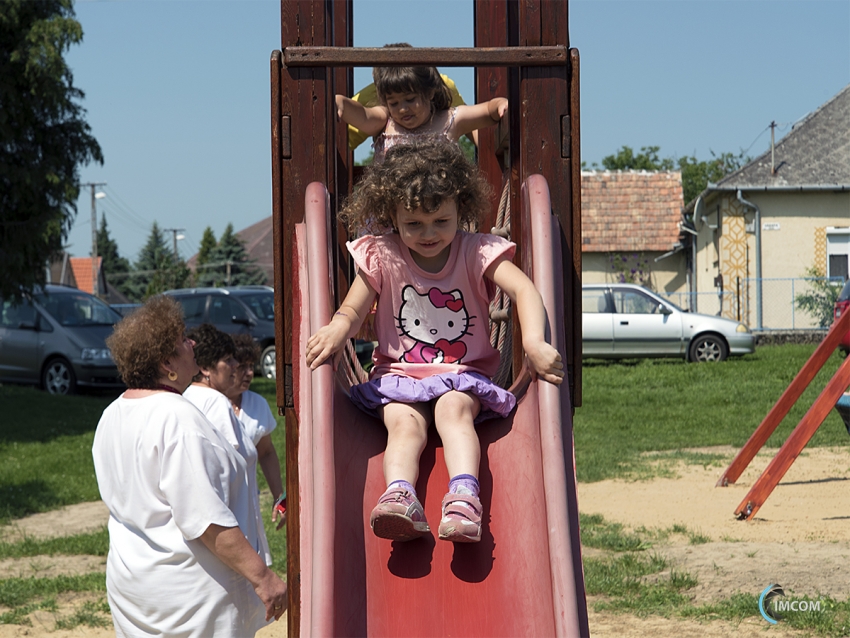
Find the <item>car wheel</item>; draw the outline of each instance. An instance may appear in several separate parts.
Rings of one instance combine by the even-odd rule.
[[[66,395],[75,393],[76,388],[76,381],[74,373],[70,365],[67,360],[60,358],[54,358],[47,363],[42,373],[42,387],[51,394]]]
[[[727,357],[728,351],[726,344],[723,339],[715,335],[704,335],[698,337],[692,341],[689,351],[689,357],[692,362],[702,362],[723,361]]]
[[[260,360],[260,371],[262,376],[269,379],[276,379],[276,349],[274,344],[265,348],[262,353]]]

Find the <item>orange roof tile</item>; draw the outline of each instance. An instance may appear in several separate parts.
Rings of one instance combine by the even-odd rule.
[[[71,257],[69,261],[78,289],[93,294],[92,258],[84,257]],[[102,264],[102,257],[97,257],[97,270],[99,274]]]
[[[679,239],[679,223],[684,202],[680,172],[614,171],[582,171],[581,178],[582,252],[669,251]]]

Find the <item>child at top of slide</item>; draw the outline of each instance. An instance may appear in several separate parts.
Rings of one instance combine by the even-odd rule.
[[[357,101],[341,95],[336,96],[337,114],[343,121],[370,136],[374,136],[374,161],[380,164],[388,150],[397,144],[405,143],[422,135],[437,135],[455,143],[463,135],[484,127],[493,125],[501,119],[507,111],[508,103],[506,98],[498,97],[479,104],[452,106],[452,94],[435,67],[415,66],[411,67],[374,67],[373,78],[380,105],[368,107]],[[396,43],[385,47],[410,47],[405,43]]]

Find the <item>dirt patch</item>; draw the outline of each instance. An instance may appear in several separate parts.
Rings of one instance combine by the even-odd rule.
[[[37,539],[43,539],[69,535],[94,532],[104,527],[108,521],[109,513],[107,508],[102,501],[96,501],[67,506],[53,511],[36,514],[17,520],[11,524],[0,528],[0,540],[7,542],[17,542],[26,537]]]

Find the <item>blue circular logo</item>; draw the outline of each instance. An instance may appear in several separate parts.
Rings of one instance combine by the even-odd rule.
[[[773,610],[771,603],[774,598],[785,595],[781,586],[777,584],[771,584],[763,590],[759,598],[759,611],[765,620],[772,624],[777,624],[779,620],[783,617]]]

